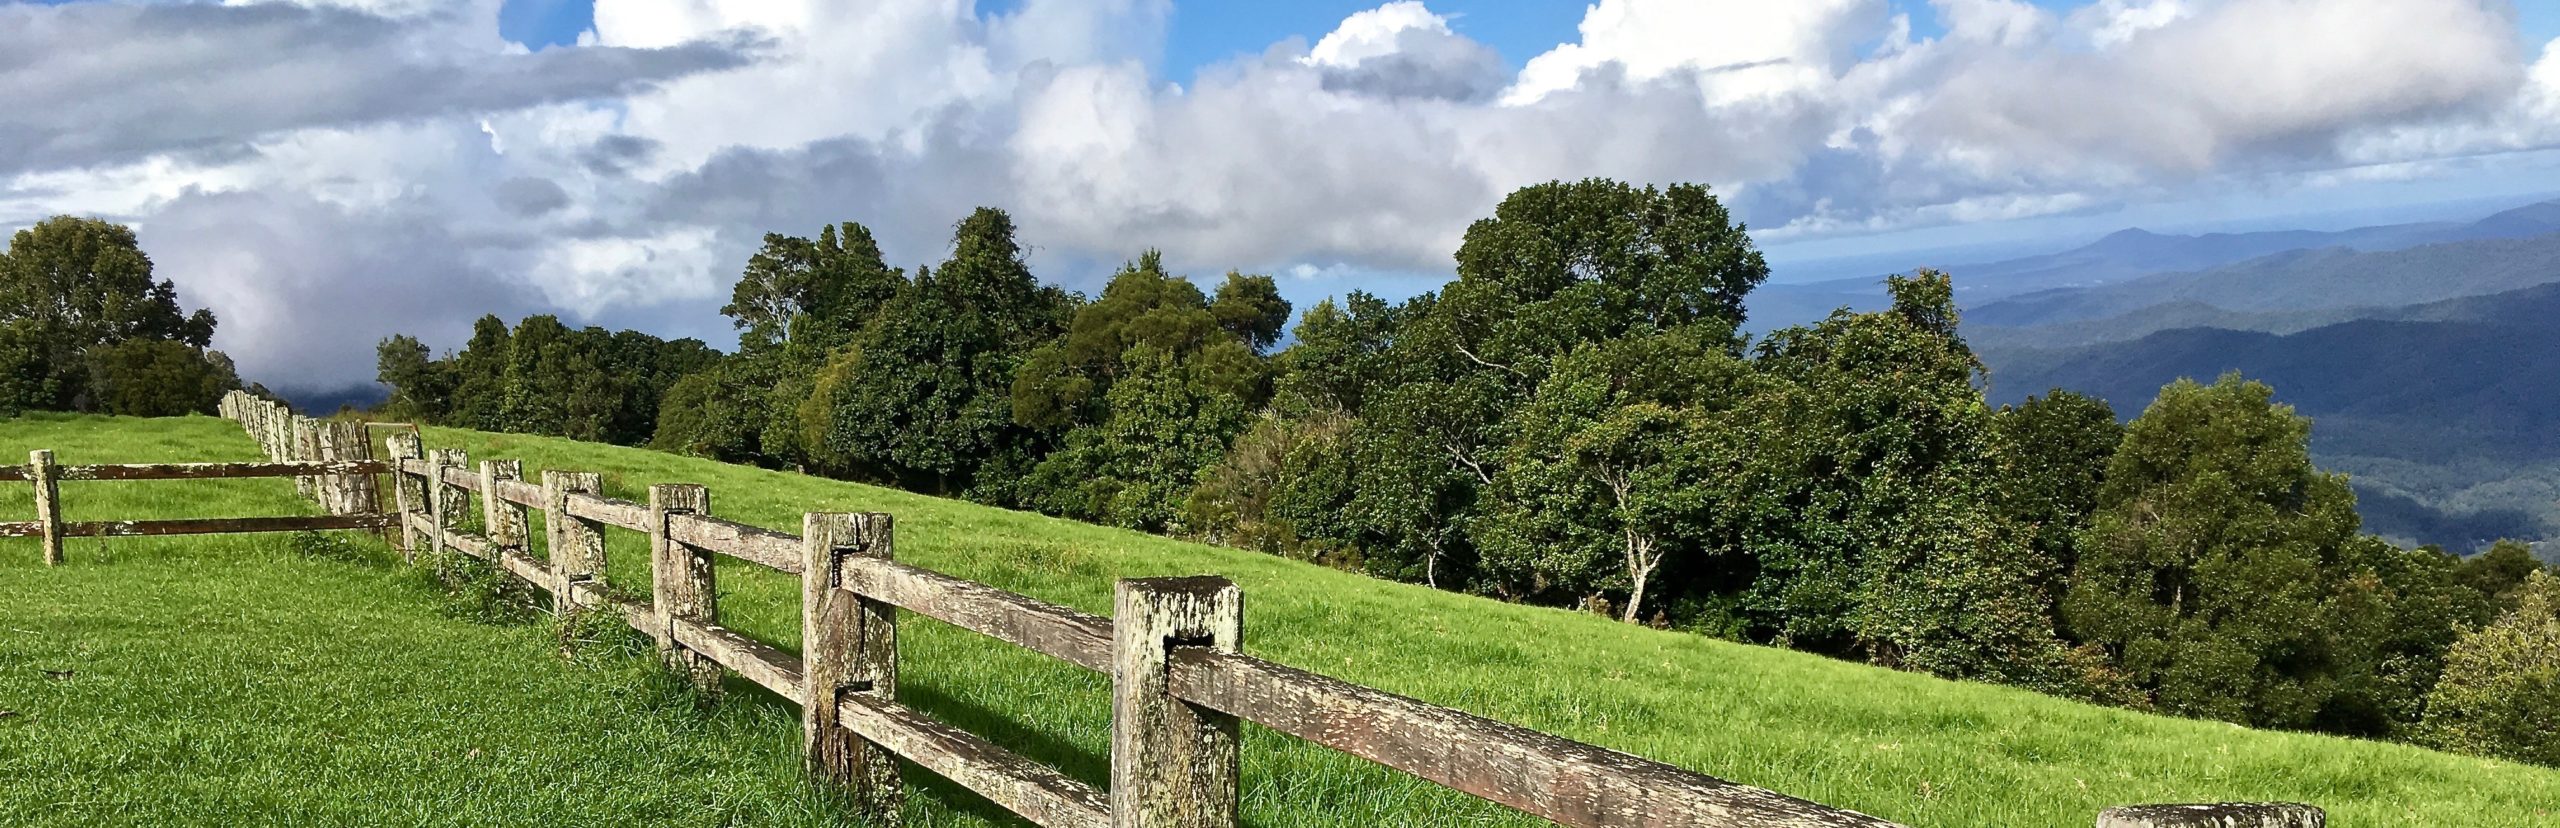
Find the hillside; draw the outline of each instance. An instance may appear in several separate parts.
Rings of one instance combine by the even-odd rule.
[[[629,498],[649,481],[708,483],[716,514],[786,528],[806,509],[886,510],[897,516],[900,559],[1091,611],[1107,611],[1113,577],[1212,572],[1236,579],[1247,594],[1246,649],[1269,658],[1917,826],[2082,826],[2103,806],[2138,801],[2293,799],[2321,803],[2344,825],[2542,825],[2560,799],[2560,773],[2397,745],[2253,730],[2070,703],[2020,690],[1956,682],[1364,578],[1282,559],[810,477],[555,439],[429,428],[427,443],[544,467],[604,471],[608,493]],[[692,713],[635,676],[637,658],[558,662],[539,628],[482,626],[441,618],[417,579],[377,565],[297,558],[283,540],[175,539],[75,546],[68,567],[41,569],[25,540],[1,544],[0,695],[17,713],[0,722],[0,802],[62,804],[8,821],[65,824],[231,821],[792,824],[821,821],[824,809],[795,791],[796,723],[786,704],[750,696]],[[1099,783],[1109,705],[1100,678],[931,622],[902,628],[901,699]],[[1253,824],[1339,826],[1529,824],[1504,812],[1335,754],[1250,731],[1243,794]],[[0,450],[54,447],[66,462],[240,458],[251,451],[233,424],[205,417],[154,421],[48,417],[0,422]],[[79,484],[66,495],[77,519],[166,511],[213,515],[293,508],[290,488],[278,480],[227,484]],[[742,566],[722,571],[724,624],[796,648],[798,581]],[[946,786],[927,784],[911,806],[911,825],[997,824]],[[641,584],[646,558],[635,534],[614,533],[612,579]],[[96,787],[117,774],[148,774],[175,784]],[[27,509],[15,489],[0,508]]]
[[[2274,385],[2280,398],[2316,420],[2314,450],[2325,465],[2355,475],[2368,528],[2389,536],[2466,548],[2497,537],[2549,538],[2560,520],[2553,505],[2560,490],[2560,417],[2544,401],[2560,390],[2560,345],[2547,336],[2547,320],[2560,313],[2560,284],[2371,312],[2374,317],[2281,334],[2206,327],[2165,330],[2133,340],[2045,350],[1985,347],[1994,401],[2007,402],[2059,386],[2109,399],[2124,417],[2138,412],[2162,385],[2179,377],[2209,379],[2232,369]]]

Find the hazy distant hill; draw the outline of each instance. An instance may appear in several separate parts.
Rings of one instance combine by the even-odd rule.
[[[1967,323],[2024,326],[2110,317],[2200,297],[2181,296],[2182,287],[2151,283],[2147,277],[2173,273],[2190,275],[2298,251],[2336,251],[2332,255],[2401,250],[2429,245],[2495,239],[2513,239],[2560,233],[2560,201],[2547,201],[2503,211],[2472,222],[2431,222],[2373,226],[2340,231],[2295,230],[2178,235],[2128,229],[2062,252],[1971,264],[1940,266],[1954,276],[1960,303],[1969,308]],[[1880,285],[1882,275],[1932,263],[1917,261],[1879,268],[1873,276],[1765,285],[1751,296],[1752,329],[1763,330],[1818,319],[1840,306],[1866,311],[1886,305]],[[2353,301],[2346,304],[2398,305],[2442,296]],[[2247,309],[2216,302],[2225,310]]]
[[[2397,306],[2507,291],[2560,280],[2560,232],[2519,239],[2488,239],[2436,244],[2401,250],[2366,253],[2338,247],[2281,253],[2211,270],[2150,276],[2101,287],[2038,292],[1967,309],[1965,320],[1974,325],[2017,327],[2087,323],[2163,307],[2199,304],[2226,311],[2285,313]]]
[[[2395,537],[2461,548],[2499,537],[2560,537],[2560,405],[2560,337],[2551,336],[2550,320],[2560,317],[2560,283],[2375,312],[2375,316],[2286,334],[2206,328],[2158,331],[2138,339],[2044,350],[1986,348],[1994,402],[2008,402],[2058,386],[2104,397],[2128,418],[2147,405],[2160,386],[2180,377],[2209,380],[2230,369],[2274,385],[2280,398],[2315,419],[2315,450],[2325,466],[2353,474],[2370,530]],[[2455,271],[2440,278],[2459,283],[2466,277]]]

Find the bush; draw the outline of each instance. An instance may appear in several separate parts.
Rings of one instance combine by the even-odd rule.
[[[2429,697],[2423,732],[2425,740],[2444,749],[2560,767],[2560,578],[2543,571],[2530,574],[2519,595],[2519,606],[2494,623],[2464,636],[2449,652],[2443,675]]]

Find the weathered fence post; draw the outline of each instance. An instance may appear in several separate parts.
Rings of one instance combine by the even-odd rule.
[[[295,461],[311,461],[319,458],[318,429],[316,421],[301,415],[291,415],[293,441],[291,459]],[[303,497],[317,501],[319,497],[319,477],[311,475],[302,475],[297,478],[297,490]]]
[[[721,668],[717,662],[683,647],[676,639],[674,620],[683,619],[702,625],[716,624],[716,587],[712,555],[676,540],[672,535],[670,516],[678,514],[710,514],[709,490],[698,484],[656,484],[650,488],[653,606],[656,618],[653,633],[665,662],[705,693],[715,694],[720,690]]]
[[[43,562],[47,565],[61,565],[64,561],[62,536],[63,523],[56,468],[52,452],[48,450],[35,450],[30,453],[28,476],[32,483],[34,504],[40,529]]]
[[[341,506],[344,514],[372,513],[380,511],[379,482],[374,474],[346,474],[338,476],[338,487],[342,497]],[[337,420],[326,423],[335,433],[335,459],[342,462],[362,462],[374,459],[365,423],[355,420]]]
[[[600,477],[597,473],[544,470],[546,549],[549,562],[559,580],[556,606],[572,610],[576,605],[571,593],[577,583],[595,580],[604,569],[605,551],[602,523],[569,515],[567,505],[570,494],[600,494]]]
[[[1222,577],[1122,579],[1116,587],[1113,665],[1113,730],[1109,795],[1113,828],[1235,828],[1238,824],[1238,723],[1234,717],[1190,705],[1172,696],[1168,688],[1170,652],[1176,647],[1205,647],[1230,654],[1241,650],[1242,602],[1240,590]]]
[[[903,792],[896,756],[888,748],[864,740],[839,725],[838,704],[847,693],[862,693],[885,700],[896,697],[896,607],[842,589],[841,565],[849,557],[893,558],[893,523],[888,514],[808,513],[804,515],[803,627],[804,746],[808,770],[822,784],[839,785],[850,793],[860,814],[871,824],[891,828],[898,824]]]
[[[422,533],[412,521],[412,515],[427,515],[431,521],[433,516],[424,479],[405,472],[404,461],[423,458],[421,440],[415,433],[401,433],[387,437],[386,446],[392,470],[394,501],[404,560],[415,562]]]
[[[2108,809],[2100,814],[2095,828],[2326,828],[2325,812],[2314,806],[2290,803],[2224,803],[2220,804],[2182,804],[2125,806]]]
[[[445,478],[448,470],[467,467],[468,453],[460,449],[436,449],[429,452],[429,477],[426,482],[431,512],[431,535],[428,546],[432,558],[439,558],[449,550],[445,535],[461,526],[469,504],[469,490],[449,484]]]
[[[508,552],[525,553],[529,534],[529,508],[500,496],[500,484],[518,482],[521,478],[521,460],[482,460],[479,469],[484,526],[483,534],[493,547],[493,558]]]
[[[324,514],[344,514],[348,511],[346,503],[349,497],[342,477],[334,474],[314,477],[314,494]],[[341,457],[338,432],[333,421],[313,420],[312,425],[315,448],[315,459],[322,462],[337,462]]]

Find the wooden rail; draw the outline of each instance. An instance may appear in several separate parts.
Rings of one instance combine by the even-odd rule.
[[[1247,720],[1571,827],[1750,826],[1881,828],[1891,823],[1272,663],[1240,652],[1241,594],[1221,578],[1145,579],[1120,582],[1115,618],[1085,613],[894,560],[888,515],[807,514],[801,536],[716,518],[709,492],[697,486],[656,485],[647,504],[604,497],[583,474],[554,471],[542,486],[525,483],[512,464],[472,464],[458,451],[425,451],[409,434],[388,441],[412,555],[446,553],[481,558],[549,592],[561,611],[608,611],[657,640],[663,658],[707,693],[729,672],[802,704],[812,775],[847,789],[856,808],[878,824],[895,824],[900,789],[894,755],[967,788],[1037,825],[1083,828],[1235,828],[1237,818],[1237,723]],[[1113,677],[1115,714],[1110,788],[1089,785],[896,702],[895,647],[898,611],[916,613]],[[710,557],[716,554],[803,577],[805,652],[792,654],[719,625]],[[607,598],[600,559],[601,543],[557,541],[611,528],[651,535],[653,586],[648,603]],[[519,515],[542,509],[551,532],[542,555],[526,539],[508,540],[459,531],[450,516],[469,513],[475,495],[494,526],[521,525]]]

